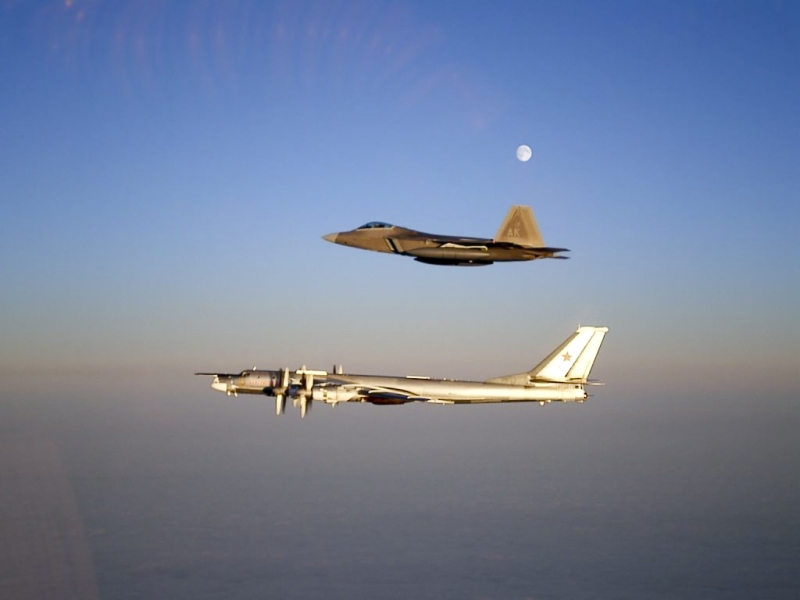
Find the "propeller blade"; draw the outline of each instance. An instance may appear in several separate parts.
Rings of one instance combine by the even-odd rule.
[[[309,395],[313,389],[314,379],[313,373],[309,373],[304,375],[303,381],[304,391]]]
[[[300,408],[301,418],[304,418],[308,412],[311,403],[308,397],[305,394],[300,397]]]
[[[287,368],[281,370],[279,386],[273,388],[272,392],[276,399],[276,415],[282,415],[284,412],[286,402],[287,392],[291,395],[290,387],[289,372]]]
[[[300,407],[301,417],[305,417],[311,407],[314,384],[314,376],[317,375],[324,378],[328,373],[324,371],[314,371],[310,370],[304,365],[295,372],[301,377],[299,388],[295,391],[294,405]]]
[[[290,381],[289,380],[289,369],[287,368],[283,368],[281,374],[281,388],[285,390],[288,389]]]
[[[285,402],[286,398],[284,394],[276,394],[276,415],[281,416],[284,412],[285,406]]]

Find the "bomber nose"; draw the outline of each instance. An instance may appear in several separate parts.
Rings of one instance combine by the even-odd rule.
[[[333,233],[322,236],[324,240],[334,243],[336,243],[338,235],[338,233]]]

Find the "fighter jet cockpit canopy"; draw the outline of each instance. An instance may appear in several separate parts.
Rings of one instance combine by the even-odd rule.
[[[383,229],[395,227],[393,225],[385,222],[375,221],[371,221],[360,227],[358,229],[362,230],[365,229]]]

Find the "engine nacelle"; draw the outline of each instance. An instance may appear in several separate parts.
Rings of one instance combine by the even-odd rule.
[[[312,399],[315,401],[319,401],[334,404],[340,402],[346,402],[355,400],[359,397],[357,391],[348,389],[341,386],[317,386],[312,391]]]

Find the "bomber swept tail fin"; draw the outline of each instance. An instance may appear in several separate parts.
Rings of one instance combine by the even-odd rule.
[[[514,205],[509,210],[494,239],[495,242],[508,243],[525,246],[536,247],[544,247],[545,245],[531,207],[523,205]]]
[[[537,383],[586,383],[608,328],[606,327],[581,326],[542,361],[528,372],[490,379],[486,383],[497,383],[517,385],[529,385]]]

